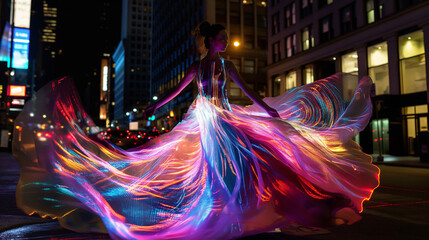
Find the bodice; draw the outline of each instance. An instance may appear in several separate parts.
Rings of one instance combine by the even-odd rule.
[[[209,101],[216,106],[224,109],[231,110],[228,100],[227,95],[227,78],[225,66],[225,61],[222,57],[217,61],[210,60],[207,58],[200,60],[197,81],[199,96],[206,98]]]

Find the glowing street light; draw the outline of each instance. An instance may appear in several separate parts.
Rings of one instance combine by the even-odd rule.
[[[153,96],[153,100],[157,101],[156,100],[159,98],[157,96]]]
[[[236,41],[232,44],[236,47],[237,47],[241,44],[237,41]]]
[[[135,108],[133,108],[133,112],[137,112],[137,109]]]

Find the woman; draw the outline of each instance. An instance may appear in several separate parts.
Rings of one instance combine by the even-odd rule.
[[[155,110],[173,98],[195,78],[199,93],[183,120],[169,133],[161,136],[134,150],[111,149],[86,137],[93,124],[83,110],[74,92],[72,83],[66,79],[53,82],[41,90],[18,117],[14,135],[14,154],[22,166],[21,177],[17,190],[17,205],[26,212],[58,218],[62,226],[77,231],[91,231],[108,232],[112,238],[129,239],[231,239],[296,224],[320,228],[352,223],[360,219],[363,201],[368,199],[378,184],[379,169],[371,164],[371,157],[363,153],[358,145],[351,139],[368,124],[371,112],[369,93],[371,82],[367,77],[362,79],[351,102],[345,103],[340,92],[342,80],[351,76],[338,74],[292,90],[278,97],[261,99],[245,86],[233,64],[218,55],[227,48],[228,38],[222,25],[211,25],[205,22],[201,24],[200,31],[208,51],[207,56],[192,65],[184,78],[174,91],[146,110],[145,115],[150,117]],[[256,104],[245,107],[229,104],[226,90],[228,75]]]

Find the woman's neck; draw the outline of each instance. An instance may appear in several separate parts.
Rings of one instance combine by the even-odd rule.
[[[207,56],[209,59],[210,60],[216,60],[220,58],[219,52],[217,51],[215,51],[209,50]]]

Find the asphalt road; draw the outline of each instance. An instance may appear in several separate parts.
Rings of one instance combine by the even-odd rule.
[[[390,166],[378,165],[381,169],[381,185],[374,193],[370,201],[366,201],[362,220],[350,226],[340,226],[318,234],[303,236],[286,235],[281,233],[266,233],[244,238],[245,240],[268,239],[287,239],[291,240],[308,239],[345,240],[380,240],[384,239],[395,240],[405,240],[429,239],[429,168],[417,168],[397,166]],[[19,176],[19,166],[9,153],[0,153],[0,239],[110,239],[108,235],[98,234],[77,233],[61,228],[56,221],[46,220],[23,214],[15,205],[15,189]]]

